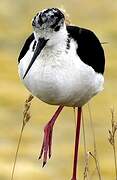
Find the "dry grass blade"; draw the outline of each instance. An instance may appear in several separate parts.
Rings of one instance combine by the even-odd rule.
[[[93,123],[91,111],[89,103],[88,104],[88,108],[90,120],[91,127],[93,138],[94,154],[93,156],[91,152],[90,155],[92,155],[93,159],[94,158],[96,166],[96,169],[98,174],[99,180],[102,180],[100,170],[98,158],[97,153],[96,141],[95,137],[95,133]]]
[[[90,154],[93,159],[94,159],[97,172],[98,172],[99,179],[101,179],[101,177],[98,165],[97,159],[95,155],[91,152],[89,152],[89,156]]]
[[[85,163],[84,161],[85,165],[84,171],[83,175],[84,173],[83,179],[85,180],[89,180],[89,153],[87,151],[86,142],[85,129],[84,119],[84,115],[82,111],[82,123],[83,133],[84,147],[84,151]]]
[[[28,99],[26,99],[24,106],[23,117],[23,121],[20,134],[17,147],[15,157],[12,171],[11,176],[11,180],[15,179],[14,178],[14,175],[16,164],[17,159],[20,145],[21,141],[24,128],[26,124],[29,120],[31,116],[30,115],[30,110],[31,102],[33,98],[33,96],[31,95],[29,95]]]
[[[108,44],[108,42],[104,41],[106,42],[101,42],[101,44]]]
[[[114,157],[115,169],[115,174],[116,180],[117,180],[117,163],[116,150],[115,135],[115,134],[117,130],[117,121],[116,123],[114,119],[115,115],[114,108],[115,107],[111,108],[111,130],[109,130],[109,135],[108,139],[110,144],[112,145]]]
[[[85,157],[85,162],[84,175],[83,179],[86,180],[90,180],[89,175],[89,152],[86,152]]]

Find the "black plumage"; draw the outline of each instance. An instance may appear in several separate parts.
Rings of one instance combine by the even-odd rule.
[[[78,45],[77,52],[78,55],[83,62],[92,67],[95,71],[96,72],[103,74],[104,72],[105,62],[104,51],[101,45],[101,44],[95,34],[91,31],[87,29],[82,28],[74,26],[67,26],[67,30],[69,34],[69,36],[75,40]]]
[[[22,49],[19,55],[18,59],[18,63],[20,63],[20,60],[24,57],[28,50],[32,41],[34,40],[34,34],[32,33],[26,40]]]

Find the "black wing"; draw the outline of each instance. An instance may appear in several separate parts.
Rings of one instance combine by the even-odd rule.
[[[78,44],[77,53],[79,57],[80,57],[82,61],[92,67],[95,71],[95,72],[102,73],[103,75],[104,71],[105,65],[105,60],[104,51],[101,45],[101,44],[95,34],[91,31],[87,29],[82,28],[74,26],[67,26],[67,30],[69,34],[69,37],[73,38]]]
[[[32,33],[26,40],[22,49],[18,58],[18,63],[20,63],[20,61],[25,55],[29,48],[31,43],[34,39],[34,34]]]

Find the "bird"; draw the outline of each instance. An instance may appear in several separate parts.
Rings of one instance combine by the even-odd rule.
[[[57,110],[49,121],[44,128],[44,136],[42,145],[39,157],[39,159],[43,158],[43,168],[47,161],[47,159],[51,157],[52,151],[52,137],[54,125],[58,116],[65,106],[70,107],[77,108],[77,121],[75,141],[74,155],[73,170],[72,180],[77,180],[77,174],[78,154],[79,144],[80,128],[82,113],[82,107],[94,96],[103,90],[104,80],[105,61],[105,57],[104,50],[99,40],[93,31],[79,26],[71,25],[66,24],[65,20],[65,16],[61,9],[55,7],[53,8],[48,8],[38,12],[34,17],[32,21],[32,27],[33,31],[31,35],[27,38],[21,51],[18,58],[18,68],[19,76],[22,82],[27,89],[36,97],[42,101],[48,104],[57,106]]]

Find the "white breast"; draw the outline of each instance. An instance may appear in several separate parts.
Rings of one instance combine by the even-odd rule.
[[[34,95],[43,101],[49,104],[72,106],[81,106],[84,104],[92,97],[96,94],[103,89],[103,83],[104,79],[102,75],[95,72],[92,67],[89,66],[83,63],[77,55],[75,49],[76,49],[76,45],[73,41],[69,52],[66,52],[62,50],[64,48],[45,48],[35,61],[27,75],[24,80],[22,78],[30,62],[33,55],[33,53],[30,49],[25,56],[21,61],[19,65],[19,74],[21,79],[29,91]]]

